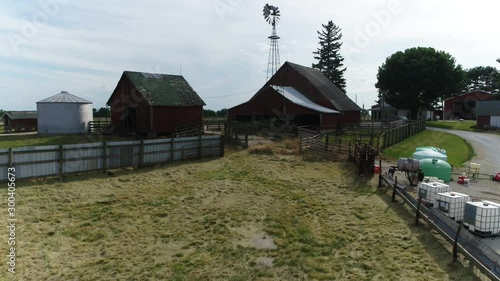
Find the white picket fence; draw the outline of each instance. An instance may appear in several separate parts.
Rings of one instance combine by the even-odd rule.
[[[213,136],[188,137],[148,140],[108,142],[29,147],[5,149],[0,149],[0,181],[7,181],[7,168],[15,167],[15,178],[34,178],[50,176],[56,176],[71,173],[115,169],[129,167],[138,167],[189,159],[219,157],[224,156],[224,144],[220,135]]]

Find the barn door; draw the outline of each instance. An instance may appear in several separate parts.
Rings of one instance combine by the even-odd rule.
[[[500,128],[500,116],[491,116],[490,123],[491,126],[493,127]]]

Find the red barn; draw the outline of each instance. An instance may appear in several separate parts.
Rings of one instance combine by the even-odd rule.
[[[125,71],[122,75],[116,87],[107,103],[111,108],[111,121],[118,133],[137,133],[142,134],[146,133],[165,134],[170,134],[174,133],[177,127],[198,123],[202,124],[202,118],[204,102],[182,76],[176,75],[159,74]]]
[[[6,111],[2,117],[4,128],[4,132],[21,131],[36,131],[37,127],[37,111]]]
[[[477,102],[480,101],[491,100],[493,96],[492,94],[484,91],[477,90],[446,99],[444,102],[444,116],[443,116],[445,120],[460,119],[470,120],[475,118],[475,110]]]
[[[340,89],[318,70],[289,62],[285,62],[281,68],[274,75],[250,100],[228,110],[228,119],[239,121],[269,120],[274,117],[285,118],[297,125],[312,125],[319,126],[323,129],[330,129],[351,123],[359,123],[361,119],[361,108],[355,103]]]

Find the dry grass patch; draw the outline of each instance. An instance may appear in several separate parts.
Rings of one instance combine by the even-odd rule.
[[[353,176],[351,166],[326,162],[308,163],[296,156],[250,154],[246,151],[227,153],[224,159],[179,164],[119,173],[114,176],[99,175],[72,177],[62,182],[55,180],[47,180],[18,182],[17,207],[20,227],[17,234],[18,248],[18,272],[13,277],[3,270],[0,276],[1,280],[119,280],[474,280],[469,271],[459,266],[453,268],[447,265],[452,256],[441,257],[442,247],[434,239],[422,240],[431,233],[423,228],[414,229],[412,216],[389,206],[384,200],[387,196],[374,191],[368,182]]]

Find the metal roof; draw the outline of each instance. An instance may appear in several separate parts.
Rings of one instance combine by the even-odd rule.
[[[32,119],[37,119],[37,111],[8,111],[3,114],[2,116],[2,120],[4,116],[8,116],[11,120]]]
[[[69,93],[65,91],[62,91],[62,92],[58,94],[42,100],[37,102],[38,103],[76,103],[87,104],[91,104],[93,103],[89,101],[76,96]]]
[[[153,73],[136,72],[130,71],[125,71],[122,77],[126,76],[129,80],[142,95],[144,99],[154,106],[202,106],[206,104],[204,102],[184,78],[184,76]],[[112,96],[111,96],[107,103],[110,104]]]
[[[292,63],[287,61],[283,66],[288,65],[296,71],[311,83],[321,94],[325,99],[329,100],[336,109],[340,111],[361,111],[361,108],[354,102],[339,88],[320,71],[316,69]]]
[[[301,106],[318,112],[327,113],[339,113],[341,112],[316,104],[310,100],[297,90],[295,88],[287,86],[284,87],[280,86],[274,86],[273,84],[272,88],[284,95],[285,98],[296,104]]]
[[[476,104],[476,108],[475,115],[478,116],[500,116],[500,100],[493,100],[489,101],[478,101]]]

